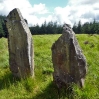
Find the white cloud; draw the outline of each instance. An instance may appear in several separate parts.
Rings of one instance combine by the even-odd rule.
[[[7,15],[8,15],[8,14],[11,10],[15,8],[19,8],[21,10],[23,17],[27,19],[29,24],[33,25],[38,23],[40,25],[46,20],[47,22],[52,21],[56,21],[60,24],[63,24],[65,22],[72,25],[76,22],[78,22],[80,19],[82,23],[89,21],[92,21],[95,17],[98,21],[99,19],[99,0],[69,0],[69,1],[66,7],[58,7],[54,8],[53,12],[50,12],[46,6],[45,4],[39,3],[41,4],[37,4],[31,5],[29,1],[30,0],[0,0],[0,14]]]
[[[67,6],[63,8],[59,7],[56,7],[54,10],[54,16],[59,23],[62,24],[65,22],[68,22],[66,23],[71,24],[71,21],[69,19],[70,12],[70,8],[71,7]]]
[[[34,24],[38,24],[36,23],[41,24],[47,19],[44,17],[38,18],[38,15],[44,14],[48,13],[48,11],[45,5],[45,4],[40,3],[40,4],[37,5],[35,4],[32,6],[29,2],[28,0],[1,0],[0,3],[0,14],[4,15],[8,15],[8,14],[11,10],[15,8],[19,8],[20,9],[23,16],[23,17],[27,19],[29,24],[33,25]]]
[[[6,16],[9,12],[10,11],[15,8],[18,8],[22,10],[23,9],[31,7],[30,2],[29,4],[28,0],[2,0],[0,3],[0,14],[5,14]],[[1,6],[2,6],[2,7],[1,8]]]
[[[34,5],[31,10],[32,10],[32,13],[40,14],[44,14],[49,12],[48,11],[46,7],[44,6],[46,5],[41,3],[37,5],[35,3]]]
[[[78,22],[80,19],[82,23],[90,21],[94,21],[93,20],[95,17],[99,22],[99,0],[93,0],[95,1],[91,0],[92,1],[88,0],[69,0],[68,5],[65,7],[64,8],[60,7],[56,7],[55,10],[55,14],[56,16],[59,20],[60,21],[63,23],[63,21],[68,23],[72,25],[76,22]]]

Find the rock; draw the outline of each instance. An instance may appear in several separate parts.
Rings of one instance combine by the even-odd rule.
[[[12,71],[13,75],[20,78],[24,78],[30,75],[33,76],[34,76],[34,54],[32,42],[32,38],[31,33],[29,29],[27,24],[21,14],[20,10],[17,8],[16,8],[12,10],[7,17],[6,25],[8,30],[8,40],[9,54],[9,58],[10,70]]]
[[[87,66],[86,59],[82,52],[77,40],[75,36],[75,34],[70,26],[71,25],[65,24],[64,24],[63,28],[63,32],[62,34],[54,44],[53,43],[51,50],[52,48],[52,59],[54,70],[53,77],[54,81],[59,89],[60,88],[63,86],[64,86],[68,87],[72,85],[72,83],[74,83],[80,86],[81,87],[85,86],[84,85],[84,81],[86,74],[87,70]]]

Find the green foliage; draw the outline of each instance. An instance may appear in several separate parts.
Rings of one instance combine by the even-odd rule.
[[[30,27],[31,34],[33,35],[37,34],[35,35],[41,34],[39,35],[46,34],[57,34],[55,33],[60,34],[62,33],[62,26],[57,24],[57,22],[52,22],[52,21],[48,23],[46,23],[46,20],[40,27],[38,24]]]
[[[0,15],[0,38],[3,37],[7,37],[8,33],[6,26],[6,23],[4,21],[6,18],[6,16],[4,16]]]
[[[93,22],[86,22],[83,24],[82,25],[80,20],[78,23],[79,24],[74,24],[73,26],[73,30],[76,34],[80,34],[84,33],[89,34],[99,34],[99,22],[94,19]]]
[[[35,56],[34,54],[35,66],[35,77],[33,78],[29,77],[29,78],[19,80],[13,77],[13,76],[9,69],[8,58],[9,60],[8,53],[7,39],[3,38],[0,39],[0,99],[58,99],[59,97],[58,91],[56,87],[53,83],[53,67],[51,57],[51,46],[60,35],[33,35],[34,50]],[[67,97],[65,93],[64,95],[65,90],[61,90],[60,99],[71,99],[71,97],[75,99],[99,99],[99,58],[99,35],[92,35],[78,34],[80,35],[76,35],[76,36],[83,51],[86,57],[88,66],[88,72],[85,81],[85,87],[81,89],[74,85],[73,90],[74,91],[71,95]]]

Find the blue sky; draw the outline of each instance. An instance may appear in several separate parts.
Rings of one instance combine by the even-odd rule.
[[[50,8],[53,9],[58,6],[63,7],[65,7],[67,5],[68,1],[69,0],[29,0],[32,5],[41,3],[45,4],[50,10]]]
[[[69,0],[56,0],[58,1],[54,0],[49,0],[51,1],[47,0],[30,0],[28,1],[32,4],[30,5],[35,5],[33,4],[39,5],[41,2],[41,4],[45,4],[46,8],[48,9],[50,13],[53,13],[55,7],[65,7],[67,5],[68,1]],[[38,17],[41,17],[43,15],[38,15]],[[50,14],[48,14],[48,13],[44,15],[46,16]]]
[[[80,20],[82,24],[86,22],[88,22],[93,21],[94,17],[98,22],[99,20],[99,0],[0,0],[0,14],[4,15],[8,15],[8,14],[11,10],[15,8],[19,8],[24,18],[27,19],[28,22],[30,26],[32,26],[37,24],[41,25],[45,20],[47,23],[51,21],[56,22],[57,20],[58,24],[60,24],[67,23],[71,25],[72,27],[75,22],[77,23]]]

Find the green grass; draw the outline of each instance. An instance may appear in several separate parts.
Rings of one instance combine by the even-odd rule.
[[[51,47],[53,43],[57,40],[60,35],[34,35],[33,38],[34,48],[35,58],[34,56],[35,66],[35,76],[33,80],[31,77],[24,80],[23,79],[19,80],[14,78],[9,69],[9,65],[8,61],[9,57],[7,43],[7,39],[3,38],[0,39],[0,99],[58,99],[58,92],[55,86],[52,81],[53,81],[53,77],[52,75],[53,71],[53,67],[51,57]],[[88,72],[85,81],[85,87],[82,89],[80,89],[75,85],[73,89],[74,89],[74,93],[73,95],[74,99],[99,99],[99,35],[92,35],[83,34],[79,35],[76,35],[76,36],[83,51],[86,57],[88,66]],[[69,99],[66,97],[61,97],[61,99]]]

